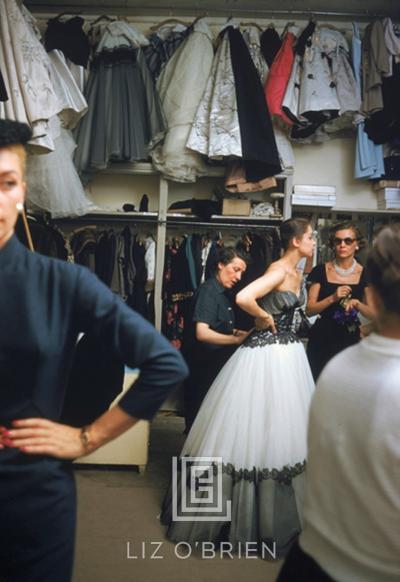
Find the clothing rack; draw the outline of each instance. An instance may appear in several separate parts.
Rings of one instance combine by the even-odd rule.
[[[301,10],[275,9],[252,9],[217,7],[205,9],[197,7],[164,8],[150,4],[140,7],[129,7],[123,2],[118,5],[117,1],[113,4],[105,2],[101,7],[102,13],[107,12],[112,16],[125,15],[129,21],[150,18],[154,23],[154,16],[161,17],[184,17],[233,18],[281,19],[288,18],[293,21],[293,17],[306,20],[311,18],[348,20],[355,19],[359,21],[368,20],[390,16],[395,18],[400,16],[400,8],[395,8],[387,10],[372,11],[364,8],[359,10],[347,11],[330,11],[305,9]],[[94,20],[100,16],[99,9],[90,4],[83,2],[71,2],[66,6],[68,10],[67,14],[79,14],[89,20]],[[60,5],[56,6],[45,0],[41,3],[32,4],[27,2],[28,9],[32,10],[42,18],[48,19],[57,15],[60,9]]]
[[[112,212],[106,213],[92,213],[74,217],[61,218],[51,219],[54,223],[59,224],[75,222],[86,222],[90,223],[99,222],[126,222],[133,226],[138,226],[143,223],[149,223],[156,226],[159,221],[158,218],[158,213],[151,213],[143,214],[128,212]]]
[[[167,228],[172,227],[183,227],[187,226],[200,227],[212,228],[214,227],[220,229],[225,228],[247,230],[269,230],[276,229],[281,222],[277,220],[271,221],[267,224],[262,224],[247,222],[248,223],[220,222],[216,222],[212,221],[208,222],[204,221],[167,219]]]

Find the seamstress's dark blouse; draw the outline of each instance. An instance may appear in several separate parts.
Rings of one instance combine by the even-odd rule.
[[[201,285],[196,293],[193,320],[195,322],[200,322],[208,324],[212,330],[220,333],[229,335],[233,334],[235,326],[235,319],[232,304],[232,300],[229,295],[229,291],[222,286],[218,281],[214,275]],[[221,347],[209,344],[205,344],[211,348]]]
[[[140,368],[140,376],[133,389],[129,390],[119,402],[120,407],[133,417],[148,419],[152,417],[171,389],[185,377],[187,369],[179,353],[141,316],[129,308],[96,277],[85,268],[30,252],[14,236],[0,252],[0,424],[8,425],[12,419],[35,416],[58,420],[60,413],[72,357],[78,333],[90,331],[100,340],[107,337],[107,343],[127,366]],[[0,450],[0,462],[16,451]]]

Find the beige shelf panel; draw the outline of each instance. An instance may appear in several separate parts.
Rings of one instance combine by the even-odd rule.
[[[107,465],[135,465],[139,467],[139,472],[143,472],[148,461],[149,433],[149,422],[142,420],[115,439],[92,453],[77,460],[76,463],[84,464]],[[111,407],[116,404],[138,376],[137,373],[127,372],[124,379],[123,391],[111,405]]]

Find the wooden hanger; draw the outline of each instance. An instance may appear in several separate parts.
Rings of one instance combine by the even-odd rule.
[[[208,15],[208,13],[205,13],[198,15],[193,21],[191,24],[191,26],[192,28],[195,24],[196,23],[203,18],[207,17]]]
[[[64,12],[59,14],[55,17],[56,20],[60,20],[61,18],[65,16],[69,16],[73,17],[78,16],[84,13],[83,12],[81,9],[80,11],[73,13],[68,12]]]
[[[284,38],[289,30],[291,28],[289,27],[295,26],[295,22],[293,21],[291,21],[286,24],[284,29],[281,35],[281,39],[285,39]]]
[[[329,23],[321,22],[323,23],[319,23],[319,28],[325,28],[333,30],[338,32],[343,33],[343,32],[334,25],[333,25]]]
[[[261,32],[265,31],[264,30],[258,23],[254,22],[241,22],[240,25],[242,27],[255,27]]]
[[[111,22],[115,22],[115,18],[113,18],[105,14],[103,14],[97,18],[92,22],[91,22],[90,26],[93,27],[100,22],[104,20]]]
[[[165,20],[164,20],[156,25],[150,27],[150,30],[154,32],[158,30],[164,26],[170,24],[181,24],[185,26],[186,28],[188,25],[188,23],[176,18],[169,18]]]

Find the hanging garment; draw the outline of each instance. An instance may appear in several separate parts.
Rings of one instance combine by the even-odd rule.
[[[149,45],[143,49],[149,69],[153,78],[154,82],[156,82],[163,68],[175,52],[186,38],[190,31],[190,28],[179,24],[178,25],[166,26],[159,29],[149,37]]]
[[[269,26],[261,35],[260,40],[260,45],[261,51],[267,63],[268,67],[271,67],[276,55],[281,47],[282,43],[279,35],[273,26]]]
[[[260,33],[257,27],[253,26],[247,26],[242,32],[244,40],[245,40],[252,58],[255,66],[259,74],[262,85],[265,83],[268,73],[268,66],[265,58],[261,50]]]
[[[387,17],[382,20],[382,25],[383,27],[385,44],[389,54],[393,57],[396,63],[400,63],[400,37],[396,34],[392,20],[390,17]],[[389,64],[390,68],[389,72],[386,76],[390,76],[393,74],[392,63],[392,59],[389,59]]]
[[[378,178],[384,174],[383,149],[381,145],[375,145],[369,138],[365,131],[364,124],[364,117],[360,115],[355,118],[357,132],[356,141],[356,150],[354,176],[357,179],[373,179]],[[358,86],[361,91],[361,67],[362,45],[360,37],[358,25],[353,23],[353,29],[352,50],[354,74]]]
[[[311,39],[316,27],[316,21],[310,20],[300,35],[296,43],[295,50],[296,55],[298,55],[303,59],[305,52],[307,46],[311,46]]]
[[[91,225],[86,227],[80,228],[73,231],[70,236],[71,243],[71,247],[74,257],[74,263],[85,266],[93,272],[95,272],[96,264],[96,250],[98,239],[98,233],[95,226]]]
[[[242,155],[246,172],[247,181],[254,182],[279,173],[282,171],[272,125],[265,99],[262,85],[258,73],[242,35],[239,31],[229,26],[228,30],[232,62],[234,74],[242,148]]]
[[[25,8],[22,13],[16,0],[3,0],[0,4],[0,66],[9,98],[7,102],[0,102],[0,117],[27,123],[32,128],[33,136],[29,143],[45,152],[53,151],[54,147],[53,136],[48,121],[61,112],[62,107],[53,86],[51,75],[52,66],[45,50],[36,35],[28,18],[29,13]]]
[[[153,236],[148,235],[145,240],[145,248],[146,250],[144,259],[145,259],[146,268],[147,272],[147,281],[155,281],[155,275],[156,253],[156,242],[153,237]]]
[[[49,20],[47,28],[44,35],[44,42],[47,52],[57,49],[63,52],[64,56],[75,64],[87,68],[90,53],[90,47],[89,40],[83,29],[84,19],[78,16],[73,17],[66,21],[62,21],[59,16]]]
[[[133,288],[127,300],[127,304],[147,319],[149,315],[146,294],[147,271],[145,259],[146,248],[144,243],[139,235],[135,235],[132,242],[131,259],[135,267],[135,275]]]
[[[124,301],[126,301],[127,297],[125,290],[124,282],[124,270],[126,262],[125,251],[125,242],[120,232],[116,232],[115,235],[116,248],[115,251],[115,258],[110,286],[111,290],[115,293],[121,296]]]
[[[97,276],[109,287],[111,287],[112,279],[115,265],[117,244],[115,234],[112,229],[108,231],[105,231],[100,235],[95,252],[95,271]]]
[[[300,88],[302,65],[302,57],[296,53],[289,79],[287,84],[285,93],[282,102],[282,112],[292,121],[298,124],[307,121],[299,115],[299,102]]]
[[[77,427],[81,427],[91,423],[105,413],[114,399],[122,392],[124,376],[124,365],[122,359],[113,353],[107,341],[100,342],[95,334],[85,334],[79,341],[75,349],[61,414],[60,422]]]
[[[36,217],[30,216],[28,213],[27,218],[34,249],[38,253],[70,262],[74,262],[71,248],[68,241],[63,233],[57,226],[44,223]],[[23,219],[17,221],[15,228],[15,233],[20,242],[29,249],[29,243]]]
[[[400,91],[400,63],[393,63],[393,74],[389,77],[384,77],[382,84],[383,109],[372,114],[365,122],[365,130],[369,137],[376,144],[383,144],[387,142],[398,142],[400,137],[400,111],[399,107]]]
[[[29,155],[27,161],[27,181],[28,185],[27,196],[28,204],[46,211],[54,218],[70,217],[84,215],[97,207],[87,197],[73,163],[73,155],[76,145],[71,132],[63,128],[59,128],[59,135],[54,140],[54,151],[48,154],[36,155]]]
[[[172,57],[161,73],[157,85],[166,119],[168,130],[162,143],[152,150],[151,155],[154,167],[166,177],[179,182],[195,182],[198,176],[206,175],[208,171],[207,166],[199,154],[190,150],[186,147],[190,130],[207,83],[211,70],[213,59],[212,33],[203,18],[195,23],[192,31]]]
[[[290,76],[287,84],[285,93],[282,102],[282,111],[292,121],[296,124],[306,125],[309,123],[306,118],[302,117],[299,112],[299,105],[300,87],[302,72],[302,63],[305,51],[307,46],[311,47],[311,38],[314,32],[316,25],[315,21],[310,21],[300,35],[297,40],[294,48],[295,56]]]
[[[295,160],[293,148],[285,130],[282,129],[277,123],[273,123],[274,132],[276,143],[278,149],[280,160],[281,165],[284,171],[288,171],[293,170],[295,166]]]
[[[317,112],[325,110],[340,110],[340,106],[334,81],[328,58],[324,50],[325,29],[317,29],[313,34],[311,46],[307,46],[303,58],[300,85],[299,105],[298,114],[303,115],[312,112]]]
[[[8,100],[8,96],[1,71],[0,72],[0,101],[6,101]]]
[[[49,52],[56,50],[62,52],[64,60],[81,92],[83,92],[85,87],[89,72],[88,67],[88,61],[90,54],[90,46],[89,39],[82,28],[84,23],[83,19],[77,16],[63,22],[59,16],[48,21],[48,26],[44,34],[45,49]]]
[[[126,258],[124,269],[124,285],[127,296],[128,297],[127,301],[128,305],[129,298],[133,291],[135,283],[136,270],[136,266],[134,262],[133,253],[134,238],[134,234],[130,227],[126,226],[122,231],[121,235],[123,239],[124,243],[124,254]]]
[[[73,130],[77,124],[87,111],[88,107],[86,100],[80,88],[77,84],[74,77],[69,68],[62,52],[58,50],[52,50],[48,55],[53,66],[51,71],[51,75],[54,88],[61,104],[62,110],[59,115],[61,121],[64,128]]]
[[[377,145],[370,139],[365,131],[364,121],[360,121],[357,125],[357,131],[356,152],[354,176],[357,179],[375,179],[379,178],[385,174],[383,151],[382,145]]]
[[[194,292],[190,274],[189,267],[186,257],[186,238],[180,245],[174,242],[167,245],[165,259],[163,293],[163,311],[162,332],[177,349],[181,349],[185,344],[186,335],[191,333],[187,323],[191,322],[192,310],[192,300]]]
[[[215,55],[205,91],[202,97],[194,119],[186,146],[213,159],[219,159],[230,156],[243,157],[236,97],[235,82],[231,58],[229,36],[226,28],[221,34],[220,42]]]
[[[361,100],[360,89],[356,81],[353,69],[350,63],[349,48],[347,41],[342,33],[337,30],[321,27],[320,36],[321,49],[330,58],[332,76],[340,106],[339,115],[348,114],[352,114],[360,110],[361,104]]]
[[[271,116],[276,116],[281,119],[289,126],[294,123],[287,117],[282,109],[282,103],[291,74],[294,61],[294,46],[296,39],[298,28],[291,27],[288,31],[284,39],[283,43],[272,64],[264,88],[265,96],[269,111]]]
[[[294,65],[282,105],[283,110],[295,123],[291,130],[291,139],[304,143],[318,142],[325,141],[333,136],[347,135],[352,128],[353,117],[360,107],[360,93],[349,58],[349,51],[347,41],[339,31],[334,29],[321,27],[316,28],[311,38],[305,42],[305,50],[303,60],[298,55],[295,59]]]
[[[391,70],[390,55],[385,42],[385,36],[382,21],[377,20],[367,26],[365,30],[362,45],[362,61],[363,97],[362,110],[364,114],[368,115],[383,109],[382,84],[382,77],[388,75]]]
[[[109,24],[98,46],[85,92],[89,107],[88,113],[82,121],[76,132],[77,148],[75,155],[75,164],[86,181],[92,171],[106,168],[112,160],[130,162],[147,159],[150,144],[159,140],[164,132],[164,122],[160,103],[142,50],[136,46],[142,41],[142,35],[126,23],[118,21]]]

